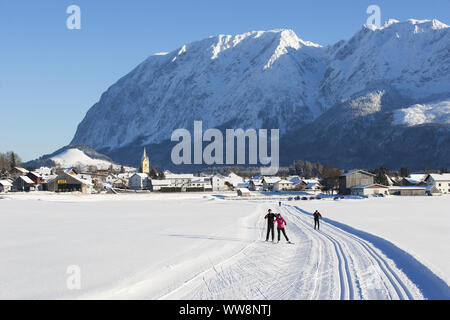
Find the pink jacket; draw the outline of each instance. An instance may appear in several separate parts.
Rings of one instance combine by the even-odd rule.
[[[277,228],[280,229],[284,229],[286,222],[283,217],[279,217],[281,218],[278,218],[275,220],[277,224]]]

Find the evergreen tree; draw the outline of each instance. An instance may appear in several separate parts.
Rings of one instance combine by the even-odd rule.
[[[385,185],[385,186],[389,185],[387,177],[388,169],[384,166],[381,167],[375,170],[375,177],[374,182],[378,184]]]
[[[410,175],[410,171],[409,168],[405,167],[402,167],[400,170],[400,176],[403,177],[408,177]]]
[[[156,168],[153,164],[151,167],[150,173],[150,177],[153,179],[157,179],[158,176]]]

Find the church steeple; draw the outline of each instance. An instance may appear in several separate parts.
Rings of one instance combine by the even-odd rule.
[[[144,146],[144,150],[143,155],[141,161],[141,169],[142,173],[144,173],[149,174],[150,170],[149,159],[146,152],[146,148]]]

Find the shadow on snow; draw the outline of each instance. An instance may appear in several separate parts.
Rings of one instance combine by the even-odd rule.
[[[384,239],[366,232],[355,229],[345,224],[341,223],[325,218],[321,220],[330,224],[369,242],[379,249],[390,259],[394,261],[398,268],[402,270],[411,281],[417,285],[426,299],[437,300],[450,299],[450,288],[445,281],[444,281],[431,271],[431,270],[416,259],[410,254],[394,245],[394,244]],[[313,213],[308,212],[296,206],[293,207],[302,213],[312,217]]]

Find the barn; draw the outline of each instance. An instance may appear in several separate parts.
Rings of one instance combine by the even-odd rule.
[[[375,175],[363,170],[355,170],[342,174],[339,178],[339,193],[344,194],[351,194],[351,188],[357,186],[369,185],[373,185],[374,181]]]
[[[20,176],[14,180],[13,185],[13,189],[19,191],[34,191],[35,189],[35,184],[29,177],[25,176]]]
[[[377,184],[368,184],[370,185],[366,185],[356,186],[351,188],[351,194],[354,195],[361,196],[376,195],[380,194],[387,195],[389,194],[389,187],[383,185]]]
[[[61,172],[57,177],[52,180],[48,182],[48,190],[55,192],[80,192],[84,194],[92,192],[92,188],[93,186],[91,182],[83,179],[75,175],[70,174],[65,172]]]
[[[418,187],[408,186],[392,186],[394,187],[389,187],[389,194],[391,195],[404,196],[424,196],[426,192],[426,187],[416,186]]]

